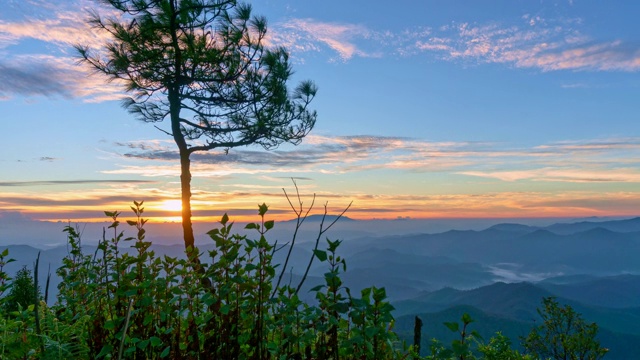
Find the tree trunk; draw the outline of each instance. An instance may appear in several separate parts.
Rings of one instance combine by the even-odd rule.
[[[192,215],[190,202],[191,198],[191,192],[190,188],[191,184],[190,161],[190,152],[180,125],[180,107],[179,90],[170,88],[168,96],[170,107],[170,111],[172,134],[177,146],[179,150],[181,173],[180,177],[181,189],[182,217],[183,236],[185,247],[190,259],[192,260],[190,248],[193,249],[194,245],[194,235],[191,217]]]
[[[192,215],[190,203],[191,196],[191,192],[190,188],[191,184],[190,161],[190,154],[187,149],[180,148],[180,157],[181,173],[180,177],[181,183],[182,217],[183,237],[186,250],[194,247],[194,233],[191,219]]]
[[[168,15],[170,20],[170,34],[172,42],[172,47],[175,52],[173,81],[168,87],[167,85],[172,135],[179,150],[181,170],[180,180],[181,184],[182,222],[184,243],[189,259],[193,261],[195,256],[195,263],[199,264],[197,253],[193,252],[194,244],[194,237],[191,216],[192,216],[190,203],[191,195],[190,151],[185,138],[181,124],[180,114],[182,106],[179,81],[183,64],[182,53],[179,43],[178,38],[177,12],[178,2],[174,0],[169,1]]]

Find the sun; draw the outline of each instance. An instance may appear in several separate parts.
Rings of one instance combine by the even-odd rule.
[[[164,210],[167,211],[182,211],[182,204],[180,200],[167,200],[163,201],[160,207]]]

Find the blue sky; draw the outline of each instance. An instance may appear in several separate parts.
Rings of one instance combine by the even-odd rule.
[[[478,217],[635,216],[640,202],[640,130],[637,99],[640,87],[640,29],[637,25],[638,3],[629,1],[396,1],[296,1],[264,0],[252,2],[255,14],[265,15],[269,22],[269,44],[287,46],[296,73],[294,81],[314,79],[320,90],[312,105],[318,112],[318,122],[311,134],[299,147],[284,146],[267,153],[258,148],[236,148],[227,155],[215,152],[195,156],[193,189],[196,220],[204,220],[227,211],[239,217],[255,213],[257,203],[268,202],[276,214],[287,211],[281,188],[293,191],[290,178],[295,178],[303,194],[316,193],[333,211],[355,201],[349,215],[356,218],[435,217]],[[79,67],[72,45],[78,43],[98,46],[105,38],[93,33],[84,23],[88,8],[109,11],[90,1],[9,1],[0,15],[0,110],[2,122],[0,164],[0,213],[19,212],[34,219],[75,220],[99,218],[102,210],[126,209],[132,199],[145,199],[151,216],[175,219],[169,200],[179,198],[178,165],[172,140],[148,124],[137,121],[120,107],[121,89]]]

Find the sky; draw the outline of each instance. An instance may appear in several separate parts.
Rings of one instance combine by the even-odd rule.
[[[212,221],[226,212],[236,219],[255,217],[258,203],[268,203],[273,218],[290,218],[292,214],[282,189],[295,196],[294,178],[306,206],[316,193],[315,209],[337,213],[353,201],[347,215],[356,219],[434,218],[503,218],[633,216],[640,214],[640,101],[640,29],[637,25],[640,3],[635,1],[540,0],[468,1],[445,0],[351,1],[259,0],[251,2],[254,13],[268,18],[268,43],[288,48],[294,71],[291,87],[301,80],[312,79],[320,89],[311,106],[319,113],[316,126],[298,147],[285,145],[268,152],[258,147],[234,148],[228,155],[219,150],[193,156],[193,204],[195,221]],[[0,218],[63,221],[91,221],[103,218],[103,210],[127,212],[133,200],[145,200],[146,215],[158,221],[178,221],[179,169],[175,144],[165,133],[132,117],[121,105],[124,90],[80,65],[73,44],[85,44],[97,48],[107,39],[90,28],[85,21],[91,8],[107,15],[109,10],[90,0],[5,0],[0,18]]]

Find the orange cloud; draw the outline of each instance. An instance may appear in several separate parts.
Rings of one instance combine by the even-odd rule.
[[[318,184],[301,182],[299,187],[304,202],[309,204],[313,193],[317,193],[317,212],[322,210],[322,204],[328,204],[328,211],[333,214],[338,213],[353,200],[353,205],[347,215],[353,218],[361,219],[409,217],[414,218],[470,218],[616,216],[637,216],[637,204],[640,200],[640,193],[619,191],[494,191],[460,192],[453,192],[434,194],[417,194],[412,190],[394,187],[385,191],[380,189],[364,189],[360,191],[319,191]],[[32,218],[44,220],[79,221],[104,221],[103,210],[128,212],[132,200],[145,200],[145,216],[157,221],[176,221],[180,215],[175,210],[167,209],[167,201],[180,199],[179,186],[172,184],[153,186],[146,184],[132,184],[128,186],[119,185],[96,189],[72,189],[60,191],[55,189],[43,188],[35,195],[30,191],[15,191],[3,193],[0,203],[0,211],[18,211]],[[255,220],[256,204],[267,203],[270,207],[270,216],[277,220],[291,219],[292,214],[283,193],[282,188],[294,195],[290,180],[277,178],[273,184],[254,187],[249,184],[214,186],[196,185],[193,190],[192,205],[195,221],[217,221],[222,214],[228,213],[238,221]]]

